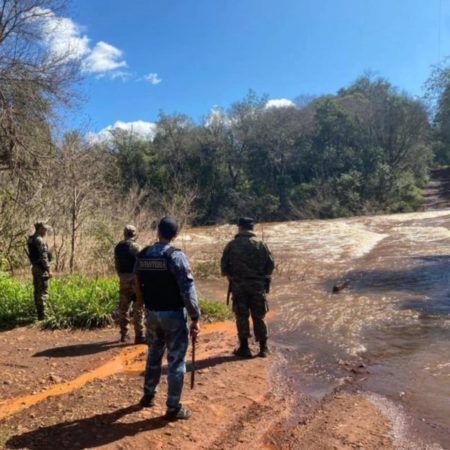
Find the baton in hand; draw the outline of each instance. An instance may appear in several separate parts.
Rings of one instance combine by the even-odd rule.
[[[192,350],[192,355],[191,374],[191,382],[190,384],[191,390],[194,389],[195,383],[195,374],[196,366],[195,359],[196,343],[197,335],[195,334],[191,334]]]

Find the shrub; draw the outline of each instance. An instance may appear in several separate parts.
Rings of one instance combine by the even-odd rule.
[[[84,276],[75,275],[69,277],[52,280],[50,284],[49,297],[46,308],[47,319],[42,323],[44,327],[53,329],[70,328],[89,328],[102,327],[113,324],[113,316],[118,304],[119,288],[117,278],[88,278]],[[6,273],[0,272],[0,328],[7,328],[27,324],[35,321],[35,308],[33,300],[33,291],[31,283],[18,281]],[[224,304],[201,298],[200,305],[205,319],[210,321],[227,319],[231,317],[231,313]]]
[[[218,302],[202,298],[200,300],[200,308],[202,312],[202,316],[204,320],[211,321],[218,321],[232,319],[233,315],[230,309],[223,303]]]
[[[220,265],[218,259],[213,259],[211,260],[198,261],[195,266],[194,271],[196,278],[201,279],[205,279],[215,277],[220,277]]]
[[[113,323],[112,316],[118,304],[118,284],[116,280],[103,278],[91,279],[80,276],[72,276],[67,278],[51,280],[49,292],[49,300],[46,307],[47,318],[43,323],[43,327],[54,328],[61,328],[80,327],[87,328],[104,326]],[[32,283],[19,281],[7,274],[0,272],[0,328],[7,328],[26,324],[35,321],[35,308],[33,298]]]
[[[31,284],[20,282],[4,272],[0,272],[0,328],[7,328],[32,322],[34,320],[35,310],[33,300],[32,288]]]
[[[70,328],[74,327],[89,328],[102,327],[113,323],[113,314],[118,304],[118,283],[116,279],[106,278],[99,278],[89,279],[83,276],[76,275],[63,279],[56,279],[51,282],[49,293],[49,299],[47,307],[47,317],[43,325],[49,328]]]

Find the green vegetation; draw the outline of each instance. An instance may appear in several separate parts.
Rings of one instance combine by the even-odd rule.
[[[198,261],[195,265],[194,271],[196,278],[203,279],[218,277],[220,277],[220,265],[218,259],[209,259],[211,260]]]
[[[32,300],[33,296],[32,287],[29,283],[21,283],[4,272],[0,272],[0,328],[6,328],[25,324],[31,322],[35,313],[34,304]]]
[[[110,152],[117,165],[123,194],[136,186],[143,192],[147,192],[146,200],[149,208],[157,209],[168,191],[174,199],[191,197],[189,216],[195,224],[230,223],[243,211],[261,221],[267,221],[303,218],[329,218],[382,212],[413,211],[421,205],[421,188],[425,185],[429,168],[433,158],[428,113],[424,103],[403,93],[382,78],[361,77],[349,86],[339,90],[336,95],[328,95],[287,107],[267,108],[267,98],[252,93],[226,110],[215,109],[201,126],[184,115],[161,115],[154,140],[144,141],[119,130],[114,131]],[[186,208],[174,207],[178,216],[186,212]]]
[[[74,327],[87,328],[102,327],[113,323],[113,314],[118,304],[118,283],[116,279],[110,279],[100,278],[88,279],[82,276],[73,276],[63,279],[56,279],[52,281],[50,285],[47,318],[43,325],[49,328],[70,328]]]
[[[86,328],[106,326],[113,323],[112,315],[118,304],[118,282],[113,279],[98,278],[90,279],[80,276],[71,276],[66,278],[53,280],[50,284],[49,299],[46,310],[47,318],[42,325],[49,328],[62,328],[79,327]],[[35,311],[33,299],[33,291],[31,283],[18,281],[9,275],[0,272],[0,328],[17,326],[33,322],[35,318]]]
[[[448,60],[433,70],[428,83],[428,98],[421,99],[409,95],[381,77],[362,76],[336,92],[318,97],[300,96],[289,106],[271,107],[267,97],[252,92],[226,109],[215,108],[200,122],[182,114],[161,114],[156,124],[154,136],[144,139],[131,131],[115,129],[107,141],[93,141],[75,130],[61,134],[56,117],[71,102],[80,68],[76,57],[58,61],[42,41],[42,34],[35,27],[45,16],[52,17],[53,0],[21,0],[3,11],[0,21],[5,31],[0,34],[0,60],[2,103],[0,125],[3,131],[0,140],[0,270],[13,271],[29,265],[23,250],[26,237],[32,230],[32,223],[40,219],[47,221],[53,229],[50,245],[55,255],[54,272],[103,275],[111,273],[112,250],[125,223],[134,223],[142,235],[154,233],[154,223],[164,215],[173,215],[183,224],[206,225],[230,223],[243,214],[255,217],[260,222],[412,211],[419,208],[430,168],[440,164],[450,164],[450,66]],[[199,276],[213,276],[215,268],[207,263],[198,267]],[[108,322],[108,316],[99,313],[98,323]],[[28,17],[28,21],[16,21],[17,17]],[[23,52],[10,52],[19,47]]]
[[[218,302],[211,300],[200,298],[200,306],[204,320],[211,322],[214,321],[219,321],[232,319],[233,317],[232,311],[223,303]]]
[[[68,328],[90,328],[101,327],[113,324],[113,316],[118,304],[118,281],[114,278],[89,278],[82,276],[71,276],[65,278],[52,280],[50,284],[49,300],[47,306],[47,317],[42,325],[47,328],[55,329]],[[32,323],[35,319],[35,313],[31,283],[18,281],[6,273],[0,272],[0,328],[7,328]],[[225,305],[209,300],[201,299],[200,304],[206,320],[223,320],[231,317],[231,313]]]

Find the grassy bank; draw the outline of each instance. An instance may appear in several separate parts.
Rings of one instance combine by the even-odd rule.
[[[113,324],[113,316],[118,304],[118,280],[114,278],[90,278],[76,275],[59,279],[53,279],[50,284],[49,297],[46,310],[47,317],[42,326],[53,329],[64,328],[90,328],[101,327]],[[22,282],[5,273],[0,272],[0,328],[8,328],[32,323],[35,319],[35,313],[32,284],[28,282]],[[205,318],[210,321],[230,318],[230,313],[225,305],[210,300],[200,299],[200,305]]]

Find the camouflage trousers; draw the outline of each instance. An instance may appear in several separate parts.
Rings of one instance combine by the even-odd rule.
[[[43,318],[45,311],[45,305],[48,298],[48,291],[49,283],[48,272],[43,270],[40,266],[34,265],[32,267],[33,282],[34,294],[34,300],[37,314],[39,318]]]
[[[137,307],[134,282],[135,276],[126,274],[128,275],[121,275],[120,278],[119,306],[116,314],[122,335],[126,335],[128,332],[130,320],[129,313],[130,307],[132,303],[133,325],[134,323],[135,336],[144,336],[144,307]]]
[[[263,287],[249,285],[245,285],[233,286],[232,290],[233,298],[233,311],[235,315],[237,329],[239,339],[248,339],[251,335],[250,330],[249,317],[251,316],[253,324],[253,328],[255,340],[259,342],[268,340],[268,329],[264,319],[268,309],[266,295]]]

